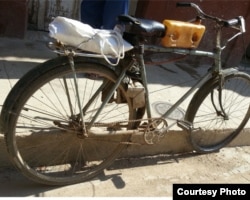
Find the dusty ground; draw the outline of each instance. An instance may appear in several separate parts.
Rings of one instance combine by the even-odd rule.
[[[40,196],[45,197],[85,196],[92,197],[123,197],[127,196],[138,197],[147,197],[156,196],[154,197],[172,196],[172,183],[250,183],[250,147],[237,147],[235,148],[225,148],[217,153],[202,155],[193,154],[171,155],[164,155],[152,157],[126,159],[118,161],[100,176],[92,181],[64,187],[49,187],[37,184],[30,181],[14,170],[1,169],[0,174],[0,196],[15,196],[24,197],[31,196],[36,197]]]

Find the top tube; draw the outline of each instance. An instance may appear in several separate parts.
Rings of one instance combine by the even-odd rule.
[[[177,48],[167,47],[152,45],[144,45],[144,50],[149,51],[155,52],[158,53],[171,53],[187,55],[203,56],[213,58],[215,58],[216,54],[213,52],[199,50],[183,48]]]

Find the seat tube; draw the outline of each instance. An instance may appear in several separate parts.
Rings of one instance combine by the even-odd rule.
[[[139,50],[137,55],[137,59],[139,63],[140,66],[141,76],[143,83],[145,91],[145,97],[146,105],[147,117],[150,118],[152,117],[151,110],[150,102],[149,97],[148,84],[147,80],[146,69],[143,55],[144,53],[144,45],[140,45],[138,50]]]

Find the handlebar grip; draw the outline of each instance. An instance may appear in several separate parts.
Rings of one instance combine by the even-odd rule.
[[[242,32],[240,33],[245,33],[246,31],[245,24],[245,20],[242,16],[238,16],[238,17],[228,20],[227,20],[223,22],[225,27],[232,27],[240,30]]]
[[[238,17],[236,18],[224,21],[224,25],[227,27],[235,26],[239,24],[240,23],[240,19]]]
[[[191,7],[191,3],[189,2],[177,2],[176,5],[176,7]]]

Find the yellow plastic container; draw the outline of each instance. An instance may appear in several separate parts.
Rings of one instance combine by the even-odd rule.
[[[162,40],[162,45],[166,47],[170,47],[189,48],[197,48],[202,38],[205,31],[205,27],[204,25],[186,22],[171,20],[164,20],[163,23],[166,27],[166,34]]]

